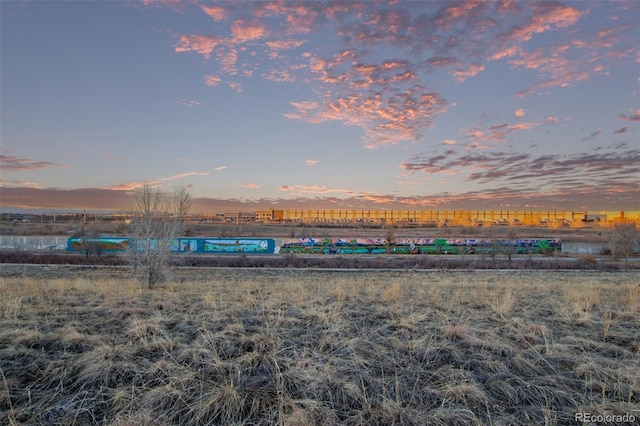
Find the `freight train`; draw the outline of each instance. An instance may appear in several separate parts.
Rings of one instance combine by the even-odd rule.
[[[186,237],[173,240],[170,250],[177,253],[210,254],[270,254],[281,253],[304,254],[449,254],[548,254],[561,251],[562,243],[560,239],[489,239],[429,238],[404,238],[391,241],[381,238],[305,238],[276,240],[269,238],[241,238]],[[98,251],[103,252],[124,252],[130,250],[143,250],[143,242],[132,238],[114,237],[74,237],[67,240],[67,251],[74,252]],[[157,243],[152,238],[149,242],[152,248]]]

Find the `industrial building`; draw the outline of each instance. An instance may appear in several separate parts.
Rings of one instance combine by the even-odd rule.
[[[255,211],[255,220],[263,223],[276,222],[309,223],[366,223],[389,224],[431,224],[437,226],[447,225],[454,226],[469,226],[489,224],[494,225],[567,225],[571,223],[607,223],[623,221],[640,221],[640,211],[627,212],[623,211],[576,212],[564,211],[526,211],[492,210],[395,210],[388,209],[362,210],[322,209],[296,210],[287,210],[268,209]]]

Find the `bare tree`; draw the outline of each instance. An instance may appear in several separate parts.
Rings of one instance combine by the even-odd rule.
[[[639,234],[635,221],[630,223],[617,223],[612,229],[609,236],[609,246],[611,250],[611,253],[616,260],[622,257],[625,257],[625,271],[628,267],[628,259],[633,250],[637,248],[640,238],[640,232]]]
[[[518,247],[519,249],[517,234],[516,230],[512,227],[510,227],[507,233],[508,239],[505,243],[504,249],[506,252],[508,257],[508,261],[510,264],[512,260],[512,256],[518,253]]]
[[[184,187],[177,188],[172,195],[163,194],[159,189],[146,185],[134,192],[135,205],[131,215],[130,235],[135,241],[134,247],[130,254],[135,267],[146,270],[148,285],[150,289],[167,274],[171,266],[172,245],[175,239],[181,236],[185,229],[184,220],[191,207],[191,196]]]
[[[391,254],[391,250],[392,246],[395,246],[396,240],[394,228],[392,224],[389,224],[385,233],[386,252]]]

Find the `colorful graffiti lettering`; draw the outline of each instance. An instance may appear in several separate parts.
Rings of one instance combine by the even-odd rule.
[[[77,237],[68,239],[67,244],[67,250],[83,252],[89,249],[98,249],[104,252],[110,252],[123,251],[129,249],[131,246],[131,240],[126,238],[104,238],[98,237],[94,238]]]
[[[416,238],[398,239],[393,242],[380,238],[326,238],[319,240],[313,238],[285,239],[279,252],[284,253],[375,254],[467,254],[474,254],[503,252],[533,253],[548,254],[561,248],[561,240],[534,239],[528,240],[506,240],[472,239]]]
[[[265,253],[269,252],[273,253],[273,244],[268,244],[273,240],[259,239],[204,239],[204,252],[231,253]],[[269,251],[270,245],[271,247],[271,251]]]

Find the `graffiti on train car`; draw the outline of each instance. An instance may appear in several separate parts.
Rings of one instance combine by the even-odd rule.
[[[264,238],[185,238],[174,239],[170,247],[171,252],[210,254],[243,253],[270,254],[275,253],[275,240]],[[128,238],[99,237],[91,238],[77,237],[68,239],[67,250],[74,252],[85,252],[88,247],[96,247],[102,251],[109,252],[122,252],[132,249],[143,250],[147,243],[152,250],[157,246],[157,239],[139,240]]]
[[[297,239],[285,239],[279,252],[284,253],[293,253],[364,254],[471,254],[494,253],[543,254],[548,254],[561,249],[561,241],[557,239],[529,239],[507,240],[475,239],[416,238],[407,238],[390,241],[380,238],[299,238]]]
[[[125,251],[132,247],[132,240],[127,238],[107,237],[76,237],[67,239],[67,251],[71,251],[84,252],[88,250],[94,250],[97,248],[104,252],[114,252]]]
[[[273,240],[265,239],[204,239],[204,252],[227,253],[274,253],[274,245]]]

